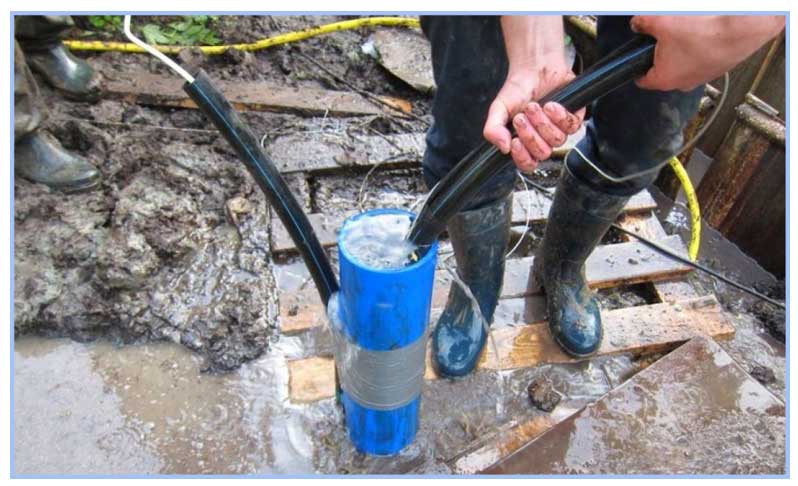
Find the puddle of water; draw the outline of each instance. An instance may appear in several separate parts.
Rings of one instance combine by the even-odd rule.
[[[196,474],[311,473],[357,473],[448,472],[447,461],[483,437],[512,420],[524,420],[539,412],[529,405],[525,386],[541,372],[550,376],[564,397],[559,408],[577,408],[607,392],[608,386],[604,373],[588,366],[549,366],[505,372],[479,372],[457,381],[437,380],[424,384],[420,428],[415,442],[396,457],[372,457],[357,453],[349,442],[341,411],[331,399],[301,406],[288,401],[286,356],[301,353],[301,338],[284,338],[274,344],[268,354],[228,374],[199,373],[203,359],[170,342],[121,347],[100,341],[88,344],[26,336],[15,341],[15,467],[17,473],[127,474],[165,473]]]

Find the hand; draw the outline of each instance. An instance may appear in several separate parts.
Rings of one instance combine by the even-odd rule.
[[[568,112],[558,103],[548,103],[542,107],[535,101],[573,79],[574,75],[565,63],[562,26],[562,20],[557,17],[502,17],[502,26],[510,64],[506,81],[490,107],[482,135],[503,153],[511,155],[517,167],[523,171],[534,171],[539,161],[549,158],[553,148],[564,144],[568,135],[575,133],[580,128],[584,114],[584,108],[575,114]],[[517,135],[513,137],[507,126],[511,118]]]
[[[637,83],[641,88],[667,91],[675,89],[689,91],[720,76],[744,60],[781,31],[785,24],[785,16],[750,16],[726,15],[722,16],[634,16],[631,21],[631,28],[636,32],[649,35],[657,39],[653,67]]]

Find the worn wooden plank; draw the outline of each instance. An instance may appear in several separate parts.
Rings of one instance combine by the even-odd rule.
[[[690,272],[689,267],[666,257],[638,242],[627,242],[618,244],[598,246],[588,258],[585,265],[586,277],[591,288],[608,288],[638,283],[672,278]],[[502,293],[502,298],[518,297],[538,293],[539,289],[533,278],[532,269],[535,257],[509,260],[506,265],[505,275]],[[665,240],[670,247],[677,248],[684,254],[685,250],[679,236],[671,236]]]
[[[481,472],[506,474],[785,474],[786,431],[785,404],[754,379],[717,344],[710,339],[696,337],[642,371],[601,398],[535,438],[512,454]]]
[[[646,354],[665,351],[698,335],[703,335],[719,339],[728,339],[734,335],[734,327],[729,323],[714,295],[672,304],[664,303],[601,312],[605,335],[597,355],[602,356],[621,353]],[[487,346],[478,365],[479,369],[506,370],[529,367],[547,363],[566,363],[576,361],[573,357],[566,355],[552,339],[546,325],[528,325],[519,327],[505,327],[492,330],[491,334],[500,355],[496,357],[492,344]],[[292,401],[309,401],[333,397],[334,365],[332,360],[315,357],[290,362],[289,396]],[[430,363],[428,351],[426,375],[427,380],[437,378]],[[310,391],[304,389],[305,383],[309,383]]]
[[[524,422],[502,430],[488,440],[448,461],[453,473],[458,474],[474,474],[488,467],[514,452],[530,441],[541,435],[576,411],[570,410],[561,414],[559,407],[553,414],[540,415]]]
[[[619,244],[599,246],[586,261],[586,277],[589,285],[593,288],[605,288],[642,282],[669,279],[689,272],[690,268],[663,256],[638,242],[628,242]],[[317,297],[308,292],[306,302],[298,302],[299,299],[285,299],[285,305],[281,301],[282,333],[292,334],[322,325],[324,321],[323,307]],[[502,293],[502,299],[533,295],[541,291],[532,278],[533,256],[517,259],[509,259],[506,264]],[[432,308],[442,307],[445,303],[449,288],[447,284],[436,281],[433,293]],[[665,240],[675,248],[681,247],[680,251],[685,251],[678,236],[672,236]]]
[[[383,109],[356,93],[303,87],[299,88],[259,82],[233,81],[214,80],[214,83],[236,109],[254,111],[284,111],[323,115],[376,115],[386,113]],[[168,106],[186,108],[197,108],[195,104],[182,89],[184,82],[179,77],[137,72],[135,76],[119,77],[107,80],[105,87],[105,94],[111,98],[121,98],[130,102],[145,105]],[[380,97],[384,101],[400,109],[407,109],[407,101],[390,97]]]
[[[667,246],[677,250],[683,251],[683,245],[671,246],[672,240],[668,240],[668,236],[655,214],[651,211],[626,215],[619,220],[619,225],[628,230],[655,241],[662,242]],[[686,299],[700,296],[691,283],[683,279],[652,281],[653,289],[660,302],[673,302]],[[622,233],[622,238],[627,241],[638,241],[633,237]]]
[[[283,173],[298,172],[326,172],[339,170],[343,168],[368,167],[379,165],[383,168],[392,168],[416,166],[421,162],[425,147],[425,133],[417,133],[386,135],[351,135],[343,133],[297,133],[278,137],[266,145],[265,151],[272,159],[278,169]]]
[[[524,224],[527,219],[527,208],[529,208],[529,215],[530,223],[538,223],[546,221],[552,202],[535,190],[520,191],[513,194],[512,224]],[[330,216],[319,213],[314,213],[307,215],[323,247],[335,246],[337,231],[348,216],[357,212],[353,210],[343,214]],[[296,246],[282,223],[276,218],[272,218],[271,248],[274,253],[296,252]],[[642,191],[630,199],[624,209],[625,213],[635,213],[643,211],[649,211],[657,206],[648,191]]]
[[[330,397],[335,395],[334,360],[330,357],[314,357],[306,359],[287,361],[289,377],[289,390],[291,390],[291,401],[295,403],[307,403],[318,401],[320,397]]]

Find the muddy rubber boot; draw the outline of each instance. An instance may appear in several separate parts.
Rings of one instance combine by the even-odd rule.
[[[100,94],[99,84],[95,75],[94,69],[84,60],[76,57],[59,41],[25,51],[26,59],[32,70],[42,75],[50,85],[57,89],[70,98],[84,100],[93,100],[98,98]]]
[[[474,369],[487,340],[486,327],[490,325],[500,295],[504,272],[504,261],[508,243],[512,209],[512,195],[485,207],[460,213],[448,223],[448,231],[457,263],[457,274],[475,298],[485,322],[474,311],[471,300],[459,284],[452,282],[446,307],[440,317],[433,332],[433,361],[438,373],[443,376],[458,377],[466,375]]]
[[[52,188],[66,192],[78,192],[90,189],[98,185],[101,180],[101,173],[86,159],[72,154],[64,149],[58,141],[50,134],[41,130],[36,131],[15,142],[15,172],[19,175],[34,182],[45,184]]]
[[[537,281],[544,289],[546,296],[549,328],[553,337],[567,354],[577,357],[590,356],[597,351],[603,336],[602,324],[598,304],[587,285],[585,277],[585,261],[621,211],[629,197],[606,194],[595,190],[578,180],[564,164],[563,173],[558,185],[548,219],[543,241],[534,261],[534,274]]]

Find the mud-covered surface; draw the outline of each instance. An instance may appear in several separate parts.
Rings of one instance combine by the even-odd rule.
[[[102,337],[125,343],[167,340],[181,344],[205,357],[201,368],[214,371],[233,369],[265,352],[278,333],[277,297],[269,237],[271,212],[266,201],[230,148],[198,110],[138,106],[130,102],[104,99],[94,104],[66,100],[39,81],[50,112],[46,125],[68,149],[91,159],[101,170],[105,179],[100,190],[67,197],[21,179],[15,179],[15,333],[70,337],[84,342]],[[184,51],[179,57],[183,63],[205,69],[212,78],[267,82],[276,85],[351,90],[305,59],[311,58],[359,89],[408,99],[420,114],[426,113],[429,96],[420,94],[387,73],[359,48],[374,31],[360,28],[253,53],[233,52],[211,58]],[[277,137],[305,132],[334,131],[342,135],[419,132],[427,125],[411,119],[395,120],[391,115],[334,119],[287,114],[246,112],[242,116],[267,145]],[[225,42],[242,42],[339,20],[345,17],[221,17],[214,25]],[[141,72],[170,73],[162,64],[147,56],[109,52],[84,55],[103,79],[132,77]],[[286,177],[305,210],[322,210],[326,200],[323,194],[312,204],[311,194],[319,181],[300,173]],[[397,198],[382,198],[375,204],[395,202]],[[381,174],[373,179],[380,185]]]
[[[52,110],[47,125],[66,147],[92,159],[106,178],[98,191],[66,197],[20,179],[15,180],[15,240],[14,465],[16,473],[187,473],[273,474],[282,473],[456,473],[455,460],[511,425],[549,414],[530,403],[529,383],[546,383],[544,401],[551,414],[565,417],[600,398],[658,357],[613,356],[567,365],[545,365],[514,371],[481,371],[461,380],[427,382],[423,392],[420,427],[416,441],[395,458],[370,457],[357,453],[349,442],[340,409],[332,398],[305,405],[289,401],[287,360],[332,354],[332,340],[325,326],[288,336],[280,334],[280,303],[314,301],[315,291],[304,264],[296,256],[271,254],[269,234],[274,213],[228,146],[198,111],[138,106],[125,101],[105,100],[95,104],[66,101],[42,85]],[[180,60],[201,65],[216,79],[272,82],[292,86],[350,90],[298,54],[313,58],[360,89],[410,100],[415,114],[428,117],[429,99],[390,75],[360,49],[372,31],[361,28],[254,53],[232,53],[211,59],[184,52]],[[381,167],[293,173],[285,177],[305,210],[335,217],[374,207],[417,207],[426,191],[418,165],[405,168]],[[785,400],[784,314],[698,273],[688,278],[700,295],[715,293],[733,320],[737,336],[720,346],[781,400]],[[339,137],[423,132],[426,123],[389,116],[336,118],[279,113],[246,112],[241,115],[267,145],[283,135],[328,133]],[[783,300],[783,286],[711,229],[705,229],[701,260]],[[224,41],[245,41],[341,19],[337,17],[222,18],[218,28]],[[106,76],[131,76],[142,70],[167,74],[160,64],[142,56],[106,53],[86,56]],[[501,301],[493,326],[520,325],[546,316],[543,296]],[[637,285],[599,292],[602,308],[609,309],[652,303],[651,286]],[[684,208],[660,201],[668,232],[685,234],[688,220]],[[512,258],[532,255],[545,226],[534,224]],[[546,188],[556,185],[558,164],[545,162],[532,179]],[[451,245],[443,241],[436,279],[448,284]],[[337,253],[330,249],[331,262],[337,267]]]

